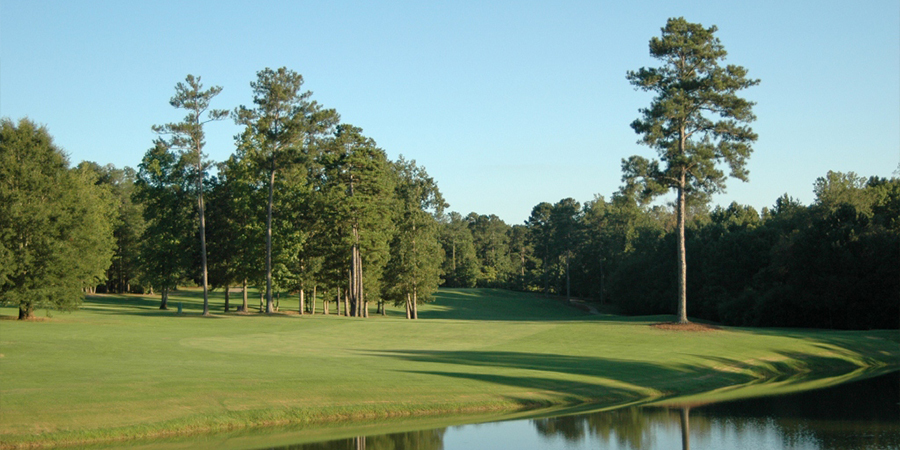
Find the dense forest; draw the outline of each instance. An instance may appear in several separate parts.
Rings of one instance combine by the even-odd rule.
[[[526,223],[509,225],[493,214],[446,212],[448,206],[426,169],[402,157],[393,162],[361,128],[342,122],[338,113],[313,101],[299,74],[285,68],[261,70],[252,84],[252,104],[229,111],[210,108],[221,87],[203,88],[198,76],[177,84],[170,105],[186,113],[184,121],[151,127],[158,135],[135,170],[83,161],[73,169],[46,129],[26,119],[0,122],[0,302],[18,306],[20,318],[29,318],[36,308],[68,310],[78,306],[83,292],[158,293],[164,310],[170,290],[193,284],[204,288],[204,315],[209,313],[207,290],[225,289],[225,310],[249,311],[248,287],[258,287],[260,312],[289,308],[314,314],[317,303],[349,316],[368,317],[371,304],[382,315],[389,304],[406,309],[407,318],[417,318],[417,305],[429,301],[438,286],[505,288],[592,301],[607,309],[629,314],[673,314],[687,291],[686,315],[731,325],[839,328],[897,328],[900,315],[900,178],[865,178],[851,172],[829,172],[814,182],[815,202],[805,206],[786,194],[761,211],[738,203],[710,208],[709,194],[723,191],[725,176],[714,163],[727,162],[734,178],[747,179],[744,164],[756,135],[744,124],[752,121],[751,104],[732,94],[755,83],[741,67],[718,70],[714,64],[707,79],[684,81],[677,70],[642,69],[627,75],[632,84],[670,102],[673,91],[733,84],[726,96],[711,91],[695,98],[716,99],[728,107],[699,104],[695,110],[718,107],[723,121],[686,116],[680,124],[662,123],[674,117],[655,102],[632,126],[669,167],[636,156],[623,160],[623,186],[608,198],[600,196],[582,203],[570,198],[535,205]],[[667,48],[668,38],[682,34],[700,37],[709,62],[725,56],[710,30],[674,18],[650,47],[661,60],[687,44]],[[203,152],[205,127],[229,117],[244,127],[228,160],[209,162]],[[652,200],[672,188],[677,198],[671,205]],[[685,134],[715,133],[692,144]],[[231,300],[232,288],[240,288],[240,299]]]

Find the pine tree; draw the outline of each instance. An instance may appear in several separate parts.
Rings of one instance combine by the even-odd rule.
[[[208,276],[206,238],[206,221],[203,189],[206,166],[203,150],[205,143],[204,125],[209,122],[225,119],[228,115],[227,109],[209,109],[210,101],[221,92],[222,87],[214,86],[204,91],[199,78],[189,74],[183,83],[176,83],[176,93],[169,101],[173,107],[186,110],[187,114],[181,122],[152,127],[154,132],[171,136],[169,146],[183,150],[182,156],[193,166],[198,209],[201,267],[201,279],[203,291],[203,316],[209,315],[208,294]],[[207,117],[203,118],[205,112]]]
[[[268,191],[266,226],[266,313],[274,312],[273,295],[273,218],[276,174],[291,169],[295,164],[308,162],[312,158],[307,151],[314,147],[316,139],[329,132],[339,119],[336,111],[321,108],[315,101],[310,101],[311,91],[302,92],[303,76],[285,68],[274,70],[267,68],[257,73],[257,81],[251,83],[254,95],[253,101],[256,106],[252,109],[240,105],[233,113],[237,123],[246,127],[245,131],[239,138],[239,144],[253,149],[252,155],[259,167],[264,169]]]
[[[394,202],[394,179],[385,152],[377,147],[373,140],[362,135],[360,128],[347,124],[337,126],[335,137],[320,158],[324,166],[322,192],[328,194],[328,219],[334,226],[336,240],[333,244],[334,260],[349,263],[349,283],[348,292],[351,316],[368,316],[366,304],[371,300],[380,301],[382,272],[388,258],[388,250],[391,234],[391,219]]]
[[[440,267],[443,255],[439,240],[437,216],[441,215],[446,205],[433,179],[429,177],[424,169],[416,165],[414,161],[407,161],[401,157],[395,164],[397,183],[396,191],[399,205],[395,220],[396,233],[391,245],[391,256],[386,273],[386,289],[385,298],[392,299],[396,305],[406,304],[407,318],[418,319],[418,303],[428,301],[439,286],[441,273]]]
[[[685,209],[690,198],[706,199],[710,194],[724,190],[726,175],[715,166],[720,161],[728,164],[731,176],[746,181],[748,173],[744,165],[752,150],[751,145],[758,137],[747,124],[756,119],[751,110],[754,103],[737,96],[738,91],[758,84],[759,80],[746,78],[747,70],[740,66],[730,65],[723,67],[718,63],[725,59],[727,53],[715,34],[717,27],[705,28],[701,25],[690,23],[681,18],[671,18],[662,30],[662,36],[650,39],[650,55],[664,62],[661,67],[628,71],[627,78],[636,88],[656,94],[649,108],[641,109],[641,117],[630,125],[642,137],[640,142],[657,150],[660,160],[649,161],[639,155],[623,160],[623,179],[630,184],[640,184],[645,197],[654,197],[675,188],[676,194],[678,277],[678,322],[687,323],[686,290]]]

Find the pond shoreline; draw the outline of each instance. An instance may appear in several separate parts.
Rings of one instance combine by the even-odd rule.
[[[631,317],[589,314],[537,295],[486,289],[442,289],[434,302],[422,306],[419,320],[408,320],[388,310],[388,316],[365,319],[320,315],[201,315],[202,292],[183,290],[169,300],[184,303],[185,314],[159,310],[157,296],[90,295],[81,310],[39,322],[2,321],[0,337],[0,448],[35,448],[66,445],[117,445],[153,440],[218,439],[223,435],[248,435],[288,428],[318,437],[348,429],[382,427],[405,429],[427,423],[456,424],[549,414],[576,413],[683,398],[693,401],[764,394],[764,390],[795,390],[801,386],[817,387],[829,376],[863,377],[869,372],[900,367],[900,334],[894,330],[850,331],[780,329],[722,328],[704,332],[673,331],[652,326],[672,320],[672,316]],[[0,307],[0,315],[12,315],[15,309]]]
[[[241,421],[239,416],[227,418],[211,418],[205,427],[200,421],[186,428],[163,424],[114,429],[55,433],[38,440],[23,439],[17,442],[0,442],[0,449],[45,448],[112,445],[117,443],[139,445],[159,440],[170,440],[176,442],[182,439],[213,438],[221,434],[229,435],[228,440],[261,434],[288,432],[297,444],[318,441],[296,441],[297,433],[315,430],[320,432],[306,435],[313,438],[325,430],[324,436],[336,439],[359,435],[361,429],[370,431],[376,428],[381,433],[413,431],[426,425],[450,426],[476,423],[528,419],[613,410],[637,406],[680,407],[687,406],[695,407],[714,403],[825,388],[900,371],[900,366],[881,366],[874,367],[862,367],[854,371],[819,378],[810,373],[781,374],[775,378],[753,381],[745,384],[724,386],[707,392],[670,395],[627,400],[620,402],[586,402],[574,404],[536,404],[529,406],[503,404],[436,407],[418,409],[414,411],[386,408],[378,410],[338,413],[299,411],[291,412],[296,417],[266,421]],[[801,384],[788,391],[777,388],[785,383],[784,377]],[[266,415],[258,411],[248,412],[248,416]]]

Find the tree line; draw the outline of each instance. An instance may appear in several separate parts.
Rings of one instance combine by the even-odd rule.
[[[223,288],[226,296],[225,311],[230,310],[230,287],[240,287],[243,295],[237,310],[248,311],[248,286],[260,286],[262,311],[277,311],[283,295],[297,294],[299,311],[313,313],[319,300],[327,313],[330,300],[348,316],[368,316],[370,303],[383,315],[387,301],[406,308],[408,318],[417,319],[417,305],[429,299],[439,284],[440,246],[437,239],[438,221],[446,205],[436,183],[421,166],[402,157],[394,161],[357,127],[341,122],[336,111],[320,107],[302,88],[303,77],[287,68],[262,70],[252,84],[254,107],[238,106],[230,115],[246,128],[236,139],[236,151],[225,161],[213,165],[203,152],[205,124],[226,118],[230,112],[209,108],[220,87],[204,89],[199,77],[188,75],[184,83],[178,83],[170,104],[187,112],[184,121],[152,127],[159,135],[136,170],[83,162],[71,170],[63,152],[53,144],[48,131],[23,118],[17,125],[7,118],[2,121],[3,194],[3,244],[0,300],[19,306],[20,318],[30,318],[35,308],[73,309],[80,301],[80,292],[160,292],[162,309],[167,309],[168,293],[179,285],[196,284],[203,287],[204,314],[209,314],[208,289]],[[45,218],[48,229],[37,231],[29,217]],[[47,249],[36,248],[36,235],[46,231]],[[66,237],[80,230],[91,239],[72,240]],[[44,273],[51,269],[75,277],[71,280]],[[68,270],[74,262],[88,267],[80,272]],[[47,204],[32,201],[47,192]],[[74,205],[83,205],[84,211],[67,212]],[[65,245],[70,255],[53,254]],[[61,176],[72,181],[63,187],[58,180]],[[47,286],[68,292],[61,296]],[[55,218],[66,214],[64,224]]]
[[[897,328],[900,315],[900,178],[862,177],[854,173],[829,172],[814,183],[815,201],[807,206],[786,194],[776,200],[772,207],[757,211],[754,207],[737,203],[712,208],[705,202],[688,203],[686,210],[687,281],[689,316],[730,325],[838,328],[843,329]],[[444,286],[499,287],[595,301],[614,311],[635,315],[670,314],[676,311],[678,285],[676,265],[677,219],[674,204],[649,204],[624,188],[607,199],[600,196],[582,204],[571,198],[536,204],[525,224],[509,226],[495,216],[447,214],[442,222],[441,241],[447,256],[444,263]]]
[[[275,312],[287,296],[296,296],[299,313],[315,313],[318,302],[327,313],[330,303],[350,316],[368,316],[370,302],[382,315],[388,302],[405,308],[409,318],[416,319],[418,305],[429,299],[438,286],[497,287],[592,299],[632,314],[677,313],[679,322],[688,322],[688,315],[738,325],[814,326],[840,328],[898,327],[900,180],[830,172],[815,183],[816,203],[805,207],[786,195],[761,212],[739,204],[709,209],[710,195],[724,191],[726,175],[747,181],[746,163],[757,137],[750,127],[753,104],[737,93],[758,84],[742,66],[722,65],[726,55],[715,29],[673,17],[650,42],[650,54],[663,65],[627,72],[633,87],[656,95],[630,126],[659,159],[632,156],[622,160],[623,186],[607,200],[601,196],[583,204],[571,198],[536,205],[525,224],[509,226],[495,215],[443,213],[448,206],[425,169],[401,157],[393,162],[360,128],[340,121],[340,114],[315,102],[299,74],[285,68],[260,70],[251,85],[252,105],[227,110],[210,107],[222,87],[205,88],[192,74],[176,86],[170,105],[187,113],[182,121],[151,127],[158,135],[136,170],[83,162],[72,170],[46,130],[24,119],[17,124],[3,118],[0,146],[0,301],[20,306],[20,318],[29,318],[36,306],[69,309],[78,305],[81,291],[159,292],[165,310],[169,292],[184,284],[203,286],[203,314],[209,314],[208,290],[224,288],[226,313],[231,307],[230,288],[239,287],[242,294],[237,310],[248,311],[248,287],[259,287],[261,312]],[[206,126],[229,117],[243,127],[230,158],[214,164],[204,152]],[[673,205],[654,205],[652,200],[671,190],[676,193]]]

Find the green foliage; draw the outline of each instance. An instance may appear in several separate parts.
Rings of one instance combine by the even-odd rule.
[[[629,192],[638,192],[645,201],[675,188],[677,195],[676,201],[678,265],[678,308],[679,322],[686,322],[686,279],[685,210],[690,202],[705,202],[711,194],[725,190],[725,174],[716,164],[727,163],[731,176],[746,181],[748,173],[744,165],[752,150],[751,145],[758,137],[747,124],[756,119],[751,110],[754,103],[737,96],[739,91],[758,84],[760,80],[746,79],[747,70],[740,66],[719,66],[727,54],[715,33],[717,28],[690,23],[681,18],[671,18],[662,30],[662,36],[650,40],[650,55],[664,62],[661,67],[628,71],[627,78],[635,88],[656,94],[649,108],[641,108],[641,117],[630,125],[641,137],[641,143],[657,150],[660,160],[649,160],[636,155],[622,161],[623,179]]]
[[[202,179],[205,174],[205,155],[202,150],[205,145],[205,138],[204,125],[209,122],[222,120],[228,117],[228,111],[223,109],[210,109],[210,101],[222,91],[222,87],[214,86],[204,91],[201,78],[188,74],[184,83],[180,82],[175,85],[176,94],[169,100],[172,107],[185,110],[187,114],[181,122],[152,126],[153,131],[159,134],[171,136],[167,144],[172,148],[181,150],[189,165],[197,167],[198,173],[194,175]]]
[[[114,244],[113,229],[116,213],[113,197],[109,190],[97,185],[97,173],[87,168],[69,169],[66,155],[54,145],[48,131],[23,118],[18,124],[3,118],[0,122],[0,303],[18,306],[20,319],[30,318],[37,308],[73,310],[80,304],[84,290],[103,282],[113,254]]]
[[[511,275],[508,235],[510,227],[495,215],[481,215],[474,213],[470,213],[467,219],[480,269],[476,284],[481,287],[502,287],[506,285]]]
[[[198,208],[197,212],[200,247],[200,278],[204,293],[204,314],[208,314],[208,274],[204,194],[204,179],[206,175],[206,164],[203,149],[205,143],[203,126],[209,122],[225,119],[228,115],[228,110],[209,109],[210,101],[221,92],[222,87],[214,86],[204,91],[199,78],[189,74],[184,83],[176,83],[176,93],[169,102],[173,107],[186,110],[187,114],[182,122],[151,127],[155,133],[171,136],[168,147],[182,150],[181,156],[194,170],[192,176],[195,181]],[[203,113],[207,113],[207,119],[203,118]]]
[[[193,195],[191,179],[185,159],[173,152],[164,140],[157,140],[152,148],[146,152],[139,167],[133,197],[134,201],[143,205],[143,215],[146,225],[141,241],[141,265],[145,280],[151,287],[161,291],[175,288],[180,282],[193,275],[192,271],[194,255],[199,248],[194,243],[193,224]]]
[[[897,328],[896,318],[900,312],[900,231],[896,227],[900,179],[873,179],[866,182],[855,174],[832,173],[816,182],[818,201],[807,207],[786,195],[778,199],[772,209],[759,214],[751,207],[733,203],[727,208],[718,207],[710,213],[708,220],[698,218],[688,228],[690,264],[693,269],[688,276],[688,287],[694,293],[688,310],[691,316],[733,325],[754,326],[796,326],[847,329]],[[609,221],[599,221],[593,212],[587,216],[601,225],[598,230],[602,238],[604,229],[628,243],[630,251],[614,251],[619,260],[610,259],[605,270],[608,299],[630,314],[651,314],[671,311],[676,282],[672,275],[671,247],[675,239],[673,231],[666,231],[658,225],[646,230],[643,239],[638,235],[624,236],[614,231]],[[639,211],[639,215],[649,216],[649,210]],[[604,237],[602,242],[616,242]]]
[[[746,78],[747,70],[740,66],[719,66],[727,53],[714,33],[718,30],[714,25],[708,29],[679,18],[668,20],[661,37],[653,37],[650,42],[650,55],[664,62],[661,67],[628,71],[628,79],[636,89],[656,93],[651,106],[640,110],[642,117],[632,122],[632,128],[643,137],[640,142],[658,151],[660,160],[649,161],[637,155],[623,161],[624,180],[643,179],[644,195],[658,195],[672,188],[683,189],[688,196],[710,194],[724,189],[724,174],[714,163],[721,161],[728,164],[731,176],[743,180],[747,178],[745,162],[752,151],[751,144],[757,137],[746,124],[755,120],[752,110],[753,103],[738,96],[739,91],[758,84],[759,80]]]
[[[218,165],[218,174],[211,184],[209,200],[210,264],[210,280],[212,285],[218,287],[241,284],[246,280],[252,285],[259,285],[264,282],[265,272],[264,250],[265,232],[265,209],[266,199],[260,176],[257,169],[245,155],[244,148],[238,148],[235,154]]]
[[[334,138],[325,145],[319,159],[322,170],[317,183],[317,191],[321,208],[319,219],[327,230],[320,242],[320,254],[324,256],[333,278],[331,285],[338,286],[344,284],[348,268],[351,275],[351,301],[352,315],[365,314],[357,306],[357,301],[380,301],[381,297],[383,272],[389,258],[389,244],[393,236],[393,211],[395,207],[395,178],[385,152],[370,138],[363,136],[360,128],[347,124],[338,125]]]
[[[532,255],[533,249],[529,241],[528,228],[524,225],[514,225],[508,230],[509,244],[509,262],[510,272],[507,286],[513,289],[524,291],[528,290],[529,283],[528,274],[533,268],[535,261]]]
[[[339,115],[332,109],[323,109],[316,101],[310,101],[311,91],[302,92],[303,76],[283,67],[276,70],[267,68],[257,73],[257,81],[251,83],[255,107],[251,109],[242,105],[234,110],[233,115],[237,124],[245,126],[245,130],[238,138],[238,145],[244,149],[244,154],[258,167],[259,173],[267,174],[264,180],[268,188],[266,227],[266,311],[274,312],[273,295],[273,271],[278,270],[277,278],[284,280],[289,274],[290,259],[300,253],[305,236],[300,228],[290,226],[292,212],[301,211],[306,200],[303,192],[309,192],[308,177],[317,147],[317,143],[339,122]],[[283,184],[286,189],[278,189],[279,194],[286,193],[280,201],[279,217],[275,217],[276,172],[283,172]],[[282,222],[288,232],[279,234],[277,242],[273,243],[273,237],[277,231],[273,220]],[[279,252],[283,257],[273,256],[273,252]]]
[[[474,241],[468,221],[456,212],[451,212],[442,218],[441,228],[441,242],[445,256],[442,270],[444,274],[443,285],[449,287],[475,287],[480,273],[479,262],[476,256]]]
[[[552,255],[552,241],[551,212],[552,206],[546,202],[541,202],[533,208],[530,216],[526,223],[529,233],[529,241],[534,249],[535,255],[540,263],[540,277],[544,294],[549,294],[550,274],[550,262]]]
[[[816,204],[821,208],[833,211],[845,205],[850,205],[867,215],[871,214],[871,199],[867,198],[871,192],[865,189],[867,180],[853,172],[845,173],[830,171],[825,176],[817,178],[814,184],[814,192],[816,196]]]
[[[441,280],[441,264],[444,256],[439,239],[439,225],[436,217],[441,215],[446,205],[434,181],[422,167],[416,165],[414,161],[407,161],[401,156],[394,166],[398,207],[394,220],[396,232],[390,246],[390,258],[385,273],[384,298],[393,301],[395,305],[406,304],[409,317],[415,319],[418,304],[430,301]]]
[[[530,278],[532,286],[542,286],[545,293],[552,293],[563,295],[570,291],[572,262],[583,252],[581,248],[585,243],[584,226],[582,219],[583,212],[580,204],[572,198],[565,198],[554,204],[543,202],[534,207],[524,229],[524,244],[534,250],[534,258],[531,262]],[[520,264],[524,262],[527,266],[530,259],[520,257]]]
[[[111,165],[101,166],[93,162],[85,162],[78,164],[78,169],[92,171],[97,180],[96,184],[109,192],[112,196],[116,211],[113,233],[116,241],[116,246],[111,265],[107,270],[105,284],[97,287],[102,292],[141,292],[140,250],[141,244],[141,237],[145,227],[142,205],[133,201],[137,173],[131,168],[118,169]]]

